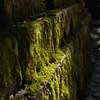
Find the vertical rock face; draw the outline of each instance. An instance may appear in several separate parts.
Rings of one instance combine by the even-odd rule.
[[[26,85],[27,85],[27,89],[26,89],[28,93],[26,97],[29,98],[34,98],[38,100],[60,100],[58,99],[65,100],[82,100],[81,96],[84,100],[85,90],[85,88],[87,84],[89,70],[91,66],[90,65],[91,61],[90,60],[89,36],[89,26],[90,14],[87,13],[85,7],[83,10],[82,5],[84,4],[80,3],[82,4],[76,4],[67,8],[58,10],[52,10],[47,14],[48,15],[39,19],[41,20],[37,20],[29,22],[27,21],[24,23],[9,29],[6,34],[0,34],[0,51],[2,55],[0,55],[1,60],[0,61],[0,69],[3,69],[0,73],[0,89],[4,90],[4,92],[0,91],[0,98],[4,97],[5,100],[13,93],[15,92],[14,89],[16,89],[16,85],[22,87]],[[50,62],[50,58],[54,58],[54,61]],[[15,86],[11,87],[12,83]],[[80,13],[84,11],[84,14]]]
[[[17,84],[16,80],[11,80],[11,84],[5,89],[3,93],[4,97],[4,100],[6,100],[10,99],[10,95],[12,94],[13,96],[13,94],[16,90]]]
[[[2,95],[4,90],[7,88],[7,90],[9,93],[12,91],[10,89],[10,92],[9,92],[9,88],[12,86],[13,87],[12,85],[8,85],[12,82],[12,84],[15,84],[17,80],[17,84],[21,83],[22,78],[22,74],[20,65],[19,60],[18,48],[18,44],[16,40],[12,35],[8,33],[9,34],[4,34],[0,35],[0,53],[1,51],[0,56],[0,96]],[[6,95],[6,92],[4,92],[4,95]]]
[[[7,28],[9,25],[16,24],[14,23],[21,21],[30,19],[29,18],[29,16],[34,16],[35,19],[39,14],[39,13],[43,12],[47,10],[50,10],[56,8],[60,8],[64,6],[72,4],[73,3],[82,2],[85,0],[75,0],[77,1],[71,0],[50,0],[52,1],[46,0],[20,0],[22,1],[16,0],[1,0],[0,3],[0,10],[1,8],[0,12],[1,10],[0,15],[0,20],[1,24],[0,24],[2,27],[0,29],[1,31],[3,28]]]
[[[15,24],[15,23],[21,21],[30,19],[29,18],[29,16],[33,16],[38,13],[40,13],[46,10],[46,0],[30,0],[32,1],[24,0],[20,1],[16,0],[1,0],[0,3],[0,10],[1,8],[0,16],[0,20],[2,27],[0,30],[2,30],[2,28],[6,28],[10,25]]]

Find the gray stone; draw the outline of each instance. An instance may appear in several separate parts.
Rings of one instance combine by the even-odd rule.
[[[100,87],[92,87],[91,86],[90,91],[95,92],[100,92]]]
[[[100,63],[97,63],[97,61],[94,67],[100,70],[100,69],[99,66],[100,68]]]
[[[96,82],[100,83],[100,79],[94,79],[96,78],[92,79],[95,83]]]
[[[89,86],[90,88],[98,85],[94,82],[92,81],[91,81]]]
[[[56,15],[61,16],[62,14],[62,12],[58,12],[57,14],[56,12]]]
[[[92,56],[91,58],[91,62],[94,63],[95,61],[95,60]]]
[[[66,55],[64,55],[62,60],[61,61],[62,64],[63,62],[66,57]]]
[[[30,99],[35,100],[36,98],[36,96],[32,96],[28,95],[27,98]]]
[[[63,65],[63,63],[66,57],[66,55],[64,55],[62,59],[60,64],[57,65],[60,67],[64,66]],[[66,51],[69,52],[69,49]]]
[[[41,86],[38,90],[38,91],[42,91],[44,86]]]
[[[100,74],[93,74],[92,77],[92,79],[100,79]]]
[[[85,100],[97,100],[92,97],[90,95],[88,98],[87,96]]]
[[[29,18],[34,18],[34,16],[29,15]]]
[[[25,22],[27,21],[23,21],[23,24],[27,23]]]
[[[96,92],[91,94],[93,95],[91,96],[98,97],[100,98],[100,92]]]
[[[99,76],[100,73],[96,73],[99,72],[100,72],[100,70],[99,70],[96,68],[95,67],[93,74],[98,74]]]
[[[95,69],[100,70],[100,64],[97,64],[95,68]]]
[[[94,72],[98,74],[100,73],[100,70],[94,69]]]
[[[20,90],[22,91],[18,91],[15,95],[16,98],[17,96],[17,99],[21,99],[24,98],[24,94],[28,93],[27,92],[26,90]]]
[[[14,97],[12,93],[9,97],[9,100],[10,100]]]
[[[67,13],[67,11],[71,9],[72,9],[73,6],[69,6],[69,7],[62,9],[65,13],[66,15]]]
[[[49,69],[55,71],[55,68],[54,68]]]
[[[62,64],[58,64],[59,67],[62,67],[64,65]]]
[[[13,25],[13,27],[16,27],[16,25]]]
[[[19,90],[15,95],[16,98],[17,96],[17,99],[23,99],[25,94],[29,93],[26,91],[27,87],[27,85],[24,90],[23,88],[20,92]]]
[[[40,14],[43,16],[46,16],[47,14],[48,13],[44,12]]]
[[[42,17],[37,19],[38,21],[42,20]]]

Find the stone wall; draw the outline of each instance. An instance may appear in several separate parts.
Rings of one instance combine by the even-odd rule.
[[[1,24],[0,24],[2,27],[1,26],[0,30],[7,28],[10,25],[15,24],[17,22],[21,22],[25,20],[29,20],[31,15],[33,17],[35,18],[41,15],[41,13],[43,13],[45,11],[50,10],[56,8],[62,8],[62,7],[71,5],[77,2],[82,2],[85,0],[62,0],[64,1],[60,0],[50,0],[52,1],[46,0],[29,0],[31,1],[25,0],[20,0],[22,1],[16,0],[1,0],[0,3],[0,20]]]
[[[80,13],[86,11],[84,7],[82,7],[82,4],[75,4],[75,5],[67,7],[68,8],[57,10],[52,10],[45,16],[30,22],[28,21],[25,23],[15,27],[10,28],[6,33],[2,34],[0,34],[0,53],[1,51],[0,59],[1,57],[0,64],[0,91],[0,96],[1,100],[4,98],[7,98],[3,100],[5,100],[12,94],[16,94],[17,91],[18,93],[18,89],[24,88],[27,84],[27,98],[32,98],[39,100],[42,98],[42,100],[84,100],[86,90],[84,89],[86,88],[90,72],[91,72],[91,68],[90,63],[91,65],[90,56],[89,27],[90,15],[87,11],[84,15]],[[17,85],[8,91],[8,89],[12,83],[13,79]],[[14,91],[9,91],[12,90]]]

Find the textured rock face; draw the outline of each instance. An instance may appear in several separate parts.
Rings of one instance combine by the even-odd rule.
[[[10,35],[5,34],[1,34],[0,37],[0,42],[1,40],[0,45],[0,52],[2,52],[0,55],[0,70],[1,68],[0,73],[0,88],[1,92],[0,90],[0,95],[2,94],[3,96],[3,92],[5,90],[4,94],[5,95],[7,96],[6,92],[7,91],[8,94],[9,91],[12,92],[14,91],[12,89],[14,89],[16,84],[16,80],[18,85],[21,81],[22,79],[21,67],[20,67],[18,51],[18,44],[16,40],[13,36],[9,34]],[[13,87],[12,85],[13,83]],[[8,87],[10,88],[7,88]],[[11,88],[11,91],[10,89]],[[8,90],[6,90],[5,89],[6,89]]]
[[[8,27],[8,26],[20,21],[27,20],[29,19],[29,16],[34,16],[35,19],[37,12],[39,16],[39,13],[43,12],[49,9],[60,8],[66,5],[70,5],[70,4],[78,2],[82,2],[84,0],[75,0],[77,1],[69,0],[53,0],[49,2],[49,0],[20,0],[22,1],[16,0],[1,0],[0,3],[0,7],[1,11],[0,16],[0,21],[2,24],[0,24],[1,25],[2,25],[2,28],[0,30],[2,30],[4,28]]]
[[[5,73],[0,73],[0,83],[4,88],[9,87],[9,84],[11,84],[11,79],[16,79],[18,83],[15,84],[18,84],[22,82],[23,85],[28,85],[27,89],[28,93],[28,98],[37,98],[37,100],[45,99],[48,100],[60,100],[58,99],[65,100],[80,100],[84,95],[86,84],[88,77],[87,73],[89,73],[90,65],[90,59],[89,38],[89,26],[90,14],[86,13],[86,16],[83,17],[80,12],[85,9],[82,8],[82,4],[76,4],[74,5],[69,7],[62,10],[54,10],[47,14],[47,16],[43,17],[38,20],[33,21],[24,23],[9,29],[7,33],[3,34],[0,35],[0,43],[1,47],[0,51],[3,56],[3,58],[1,54],[0,56],[1,60],[0,59],[1,66],[3,71],[7,70],[6,71]],[[54,63],[50,63],[50,58],[55,58]],[[5,93],[5,97],[7,97],[7,93],[6,91]],[[0,96],[4,96],[3,95],[1,91]],[[19,95],[22,92],[24,91],[19,91]],[[12,94],[12,93],[8,95],[8,97]],[[9,64],[8,68],[6,66]],[[81,22],[80,19],[80,15],[81,17]],[[40,92],[39,94],[36,92]],[[24,96],[22,93],[22,97]],[[1,83],[2,80],[2,85]]]
[[[4,96],[4,100],[7,100],[11,98],[11,97],[8,96],[12,95],[16,90],[17,92],[16,88],[17,90],[17,84],[16,80],[12,80],[10,85],[4,90],[3,94]]]
[[[17,0],[1,0],[0,3],[0,10],[1,8],[0,17],[0,21],[2,24],[2,28],[0,29],[1,31],[3,27],[4,28],[8,27],[8,26],[20,21],[27,20],[31,14],[32,17],[35,13],[36,14],[42,12],[46,10],[46,0],[30,0],[32,1],[26,0],[19,1]]]

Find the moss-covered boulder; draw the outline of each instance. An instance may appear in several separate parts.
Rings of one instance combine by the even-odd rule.
[[[87,77],[90,66],[91,63],[90,60],[89,35],[89,24],[90,16],[87,12],[87,14],[84,18],[80,17],[82,9],[83,9],[81,5],[76,4],[72,6],[65,9],[59,10],[51,10],[47,16],[41,18],[41,19],[29,22],[28,21],[24,24],[22,24],[16,27],[9,29],[7,33],[3,34],[0,35],[0,45],[1,55],[1,62],[0,60],[2,72],[0,74],[2,85],[1,83],[0,88],[4,89],[10,85],[13,78],[16,79],[19,89],[24,88],[27,84],[27,89],[28,93],[27,95],[35,96],[36,99],[39,100],[42,98],[44,100],[76,100],[81,99],[82,96],[84,100],[85,92],[85,88],[87,85],[87,81],[89,77]],[[39,91],[41,87],[41,86],[45,88],[42,88],[42,92]],[[50,61],[53,57],[54,61],[50,63]],[[4,95],[1,91],[1,95],[3,96]],[[20,82],[22,82],[21,86]]]

